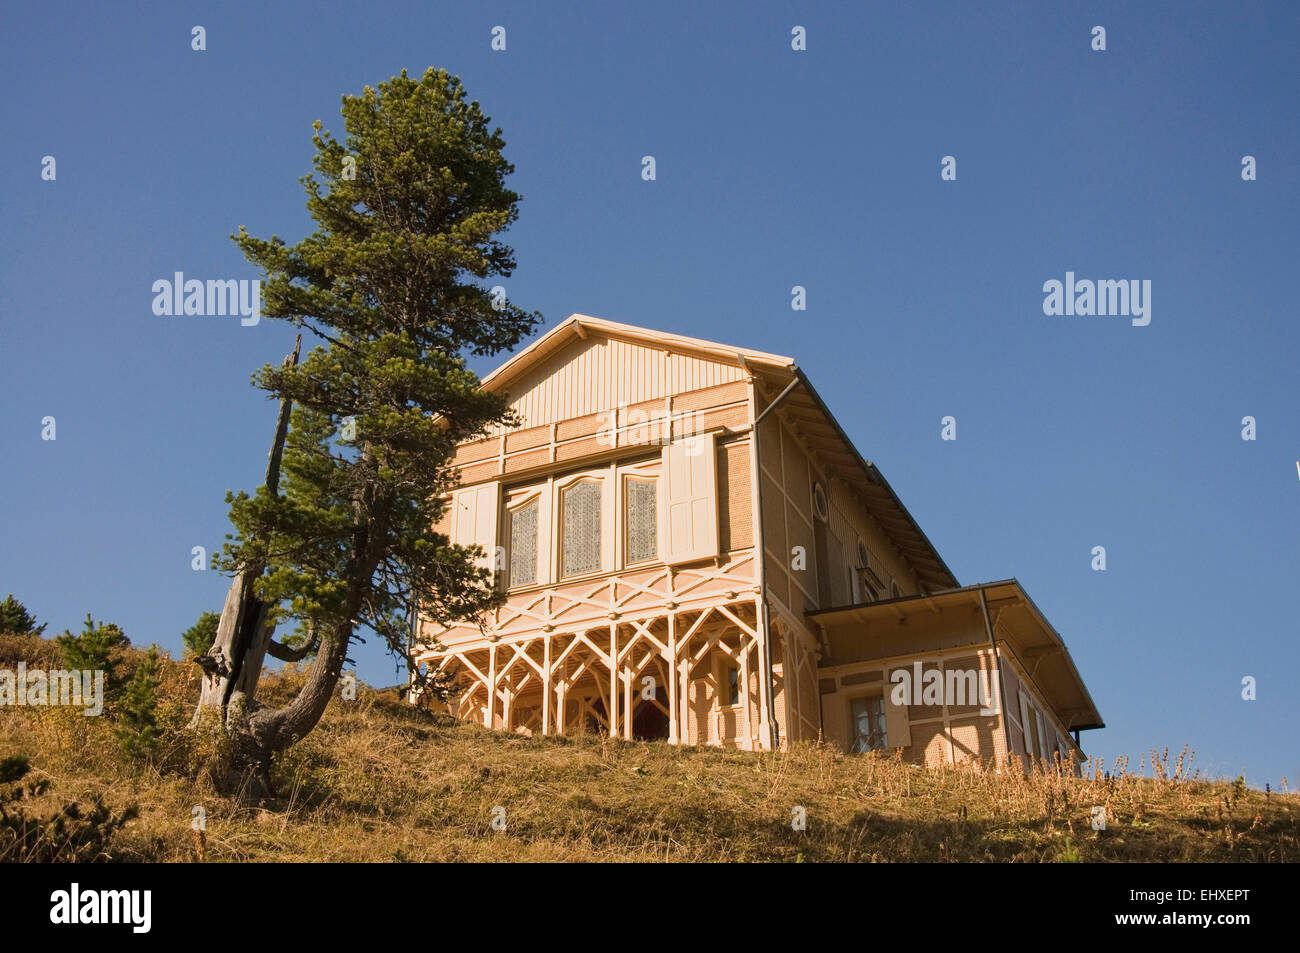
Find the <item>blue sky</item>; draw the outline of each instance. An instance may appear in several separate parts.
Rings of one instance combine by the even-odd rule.
[[[279,322],[153,315],[151,284],[162,277],[258,278],[227,237],[239,227],[295,241],[312,228],[297,179],[310,169],[312,120],[343,134],[338,99],[404,69],[453,71],[503,131],[522,201],[510,298],[556,323],[575,311],[795,356],[866,457],[880,467],[963,584],[1016,576],[1064,637],[1109,727],[1083,737],[1088,752],[1111,757],[1188,744],[1210,774],[1299,785],[1296,592],[1300,438],[1296,399],[1300,5],[1290,3],[702,4],[369,3],[14,5],[5,17],[0,205],[0,595],[11,590],[54,630],[78,627],[86,612],[120,623],[134,642],[180,650],[180,634],[205,609],[219,609],[228,582],[190,567],[192,546],[218,547],[229,528],[223,494],[260,481],[275,412],[249,376],[290,349],[294,332]],[[1043,315],[1043,284],[1066,275],[1152,281],[1151,321]],[[393,683],[394,665],[372,644],[355,653],[363,680]],[[807,287],[807,312],[790,310],[792,286]],[[956,157],[957,181],[940,181],[942,156]],[[1257,157],[1258,180],[1242,181],[1242,156]],[[939,439],[944,415],[957,418],[957,441]],[[1092,26],[1106,27],[1107,51],[1091,50]],[[1244,415],[1257,418],[1258,440],[1240,439]],[[790,49],[794,25],[807,28],[807,51]],[[1257,701],[1241,700],[1242,677],[1257,678]],[[1107,547],[1107,571],[1090,569],[1095,545]],[[191,50],[192,26],[205,27],[207,51]],[[643,155],[656,157],[656,181],[641,180]],[[495,25],[506,27],[507,50],[489,48]],[[57,440],[41,440],[43,417],[56,417]],[[41,180],[43,156],[55,156],[57,179]]]

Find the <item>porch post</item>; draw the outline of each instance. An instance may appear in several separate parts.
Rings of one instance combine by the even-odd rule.
[[[769,719],[769,712],[773,709],[772,690],[772,681],[769,677],[772,667],[767,655],[767,647],[770,642],[769,625],[764,613],[763,599],[761,593],[754,601],[756,626],[759,636],[755,641],[758,655],[759,687],[759,716],[760,750],[770,750],[772,746],[772,726]]]
[[[541,732],[544,736],[550,733],[551,703],[550,705],[552,669],[551,648],[551,636],[548,632],[543,637],[544,650],[543,667]]]
[[[607,712],[609,735],[613,738],[618,738],[618,720],[617,711],[618,707],[619,681],[618,675],[619,669],[617,629],[617,623],[611,623],[610,630],[609,662],[610,674],[609,708]]]
[[[750,646],[745,643],[745,634],[741,632],[742,649],[740,653],[741,670],[740,674],[743,687],[743,723],[748,750],[754,750],[754,738],[751,720],[751,693],[749,676],[750,672],[749,664]]]
[[[681,743],[686,744],[690,742],[689,701],[690,697],[689,688],[689,639],[685,645],[687,658],[678,661],[678,676],[680,680],[679,693],[679,703],[681,707],[680,724],[680,733]],[[678,647],[681,653],[682,647]]]
[[[492,642],[489,646],[489,666],[487,690],[487,700],[484,725],[490,730],[494,727],[493,718],[495,706],[496,684],[496,644]]]
[[[623,684],[624,709],[623,714],[625,740],[632,740],[633,706],[632,692],[633,688],[633,674],[629,671],[624,673],[620,667],[620,674]],[[630,658],[629,661],[633,662],[636,660]]]
[[[676,639],[676,613],[670,612],[668,616],[668,687],[669,731],[668,740],[670,744],[677,744],[679,740],[679,723],[678,690],[676,673],[678,664],[677,657],[678,651]]]

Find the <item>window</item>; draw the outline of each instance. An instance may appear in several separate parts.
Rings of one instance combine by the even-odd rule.
[[[813,486],[813,499],[814,511],[817,519],[823,522],[827,521],[829,517],[828,503],[825,488],[820,482],[815,482]]]
[[[540,506],[538,497],[534,497],[530,502],[509,511],[510,527],[509,587],[532,585],[538,583],[538,519]]]
[[[561,494],[562,524],[563,528],[561,577],[565,578],[595,572],[601,570],[601,486],[597,481],[583,480],[564,489]]]
[[[857,564],[853,571],[854,602],[875,602],[878,597],[878,591],[872,580],[874,573],[871,569],[870,557],[869,552],[864,542],[859,539],[856,546]]]
[[[738,666],[729,662],[722,662],[722,672],[720,698],[720,705],[724,707],[734,707],[740,705],[740,671]]]
[[[887,747],[887,737],[886,718],[883,695],[874,695],[852,699],[850,704],[852,739],[851,752],[858,753],[873,750],[882,750]]]
[[[626,545],[625,558],[628,565],[658,559],[657,481],[629,477],[624,481],[625,493]]]
[[[1041,757],[1042,753],[1039,747],[1039,731],[1037,713],[1032,706],[1026,706],[1027,718],[1023,727],[1026,753],[1032,757]]]

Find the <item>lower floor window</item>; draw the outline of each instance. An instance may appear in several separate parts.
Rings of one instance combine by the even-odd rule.
[[[852,751],[858,753],[873,750],[882,750],[887,747],[886,719],[883,694],[853,699],[851,703],[851,712],[853,735]]]
[[[735,707],[740,705],[740,668],[728,660],[721,661],[719,673],[719,694],[718,703],[720,707]]]
[[[1039,729],[1037,713],[1033,708],[1029,706],[1027,719],[1024,729],[1026,753],[1033,757],[1045,757],[1045,752],[1040,750],[1039,741]]]

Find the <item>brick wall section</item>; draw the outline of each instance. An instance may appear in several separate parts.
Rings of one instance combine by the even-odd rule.
[[[722,552],[748,548],[753,545],[753,526],[751,496],[750,441],[730,441],[719,446],[717,457],[717,476],[719,523],[719,544]]]

